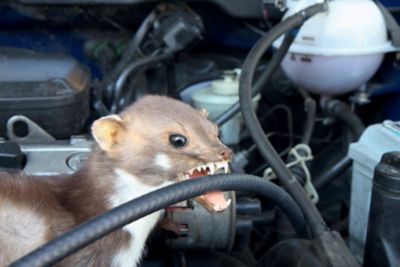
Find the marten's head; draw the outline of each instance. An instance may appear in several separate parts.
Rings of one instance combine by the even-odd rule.
[[[174,99],[162,96],[145,96],[121,113],[104,117],[94,122],[92,129],[93,136],[107,157],[115,163],[115,168],[120,168],[132,174],[146,184],[156,186],[166,181],[174,182],[199,176],[228,171],[228,163],[232,154],[231,150],[221,143],[218,136],[219,131],[217,126],[207,119],[205,112],[194,109],[188,105]]]

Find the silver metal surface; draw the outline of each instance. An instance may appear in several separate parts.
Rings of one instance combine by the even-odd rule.
[[[23,170],[24,173],[34,175],[55,175],[59,174],[72,173],[78,169],[86,158],[91,149],[92,142],[85,137],[77,136],[78,137],[73,137],[68,141],[55,141],[52,143],[21,144],[21,150],[26,156],[27,160],[25,168]]]
[[[44,130],[38,125],[27,117],[21,115],[17,115],[10,118],[7,123],[7,132],[10,140],[18,142],[21,148],[22,153],[24,153],[26,157],[26,164],[23,170],[24,174],[35,175],[48,175],[69,174],[79,169],[91,149],[92,142],[88,140],[86,136],[72,136],[70,140],[62,141],[58,141]],[[19,136],[15,133],[14,124],[23,122],[27,128],[26,136]]]
[[[38,125],[34,122],[28,118],[22,115],[17,115],[10,118],[7,122],[7,133],[10,140],[15,141],[19,143],[51,143],[56,141],[54,137],[49,134]],[[22,123],[27,127],[27,131],[24,136],[20,136],[15,132],[15,128],[14,126],[18,123]]]

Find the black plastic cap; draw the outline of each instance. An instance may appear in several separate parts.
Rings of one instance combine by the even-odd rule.
[[[374,184],[384,190],[394,193],[399,194],[400,192],[400,150],[395,152],[388,152],[383,155],[379,164],[376,166],[375,171],[374,180]]]

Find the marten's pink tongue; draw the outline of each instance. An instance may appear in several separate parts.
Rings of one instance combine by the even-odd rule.
[[[231,202],[231,200],[226,200],[224,194],[220,191],[213,191],[215,192],[210,192],[204,195],[197,197],[196,200],[197,201],[204,207],[211,212],[221,212],[228,208]]]

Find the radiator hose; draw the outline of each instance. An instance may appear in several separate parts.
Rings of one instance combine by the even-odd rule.
[[[141,218],[153,212],[167,207],[179,202],[201,195],[208,192],[220,190],[222,191],[237,190],[255,193],[267,198],[282,209],[286,214],[299,236],[305,238],[310,238],[303,214],[301,210],[294,200],[280,187],[262,178],[250,175],[234,174],[218,174],[220,175],[207,176],[188,180],[181,182],[159,189],[108,211],[67,232],[30,253],[11,264],[10,267],[28,267],[50,266],[61,260],[82,248],[131,222]]]

